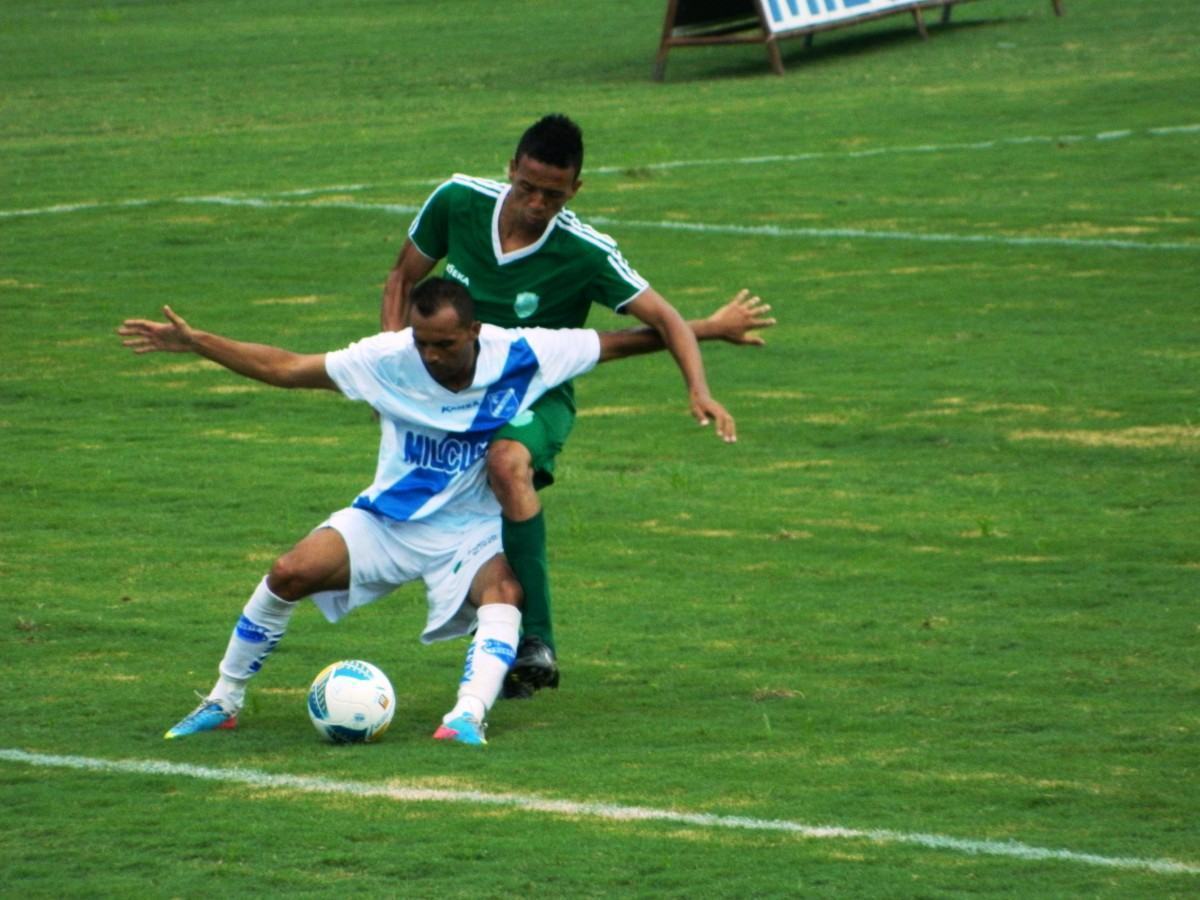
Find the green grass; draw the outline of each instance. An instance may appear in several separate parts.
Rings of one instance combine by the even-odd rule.
[[[0,749],[494,792],[962,838],[1198,865],[1197,501],[1200,139],[1197,114],[1200,29],[1191,3],[1069,2],[1061,20],[1040,0],[967,3],[924,44],[901,17],[785,45],[786,77],[771,76],[759,47],[672,51],[664,85],[648,80],[663,3],[290,3],[9,2],[0,9],[0,624]],[[306,607],[256,683],[240,731],[166,745],[160,735],[209,683],[236,612],[273,558],[369,482],[378,438],[368,410],[333,397],[269,391],[186,357],[133,358],[111,333],[121,319],[172,305],[199,326],[304,350],[333,349],[376,328],[380,286],[411,217],[381,205],[415,206],[450,171],[499,176],[522,126],[555,109],[582,122],[589,149],[577,213],[604,219],[631,262],[688,315],[701,315],[744,284],[771,301],[781,322],[762,351],[705,348],[713,392],[738,415],[740,442],[727,448],[689,421],[678,375],[665,356],[610,365],[578,382],[582,413],[547,504],[564,687],[496,710],[486,753],[457,752],[427,739],[455,689],[463,645],[418,646],[424,598],[413,586],[331,628]],[[0,859],[8,891],[31,897],[231,894],[728,897],[1189,896],[1197,876],[873,842],[250,788],[168,775],[103,774],[1,761]],[[371,748],[320,744],[302,709],[306,684],[329,660],[371,658],[393,677],[401,704],[388,738]],[[288,201],[265,207],[196,202],[214,196]]]

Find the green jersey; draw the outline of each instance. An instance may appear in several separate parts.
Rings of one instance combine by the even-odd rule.
[[[564,209],[552,220],[536,243],[509,253],[502,252],[498,228],[500,211],[509,188],[507,184],[457,174],[439,187],[426,201],[407,233],[417,250],[432,260],[446,259],[445,275],[464,283],[474,299],[479,320],[504,327],[583,328],[592,302],[619,312],[649,285],[626,263],[613,240],[582,223],[574,214]]]

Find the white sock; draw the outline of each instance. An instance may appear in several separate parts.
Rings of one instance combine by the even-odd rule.
[[[460,683],[457,705],[442,720],[447,723],[463,713],[469,713],[482,723],[499,695],[504,679],[515,660],[522,613],[518,607],[505,604],[489,604],[480,607],[478,613],[478,627],[467,653],[463,677]]]
[[[209,696],[237,709],[243,705],[246,686],[251,677],[257,672],[284,634],[296,604],[284,600],[271,592],[264,577],[247,602],[233,631],[219,667],[220,676]]]

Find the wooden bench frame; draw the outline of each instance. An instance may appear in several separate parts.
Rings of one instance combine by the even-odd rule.
[[[716,22],[691,34],[674,35],[680,0],[668,0],[661,37],[653,71],[653,80],[662,81],[665,76],[667,56],[672,47],[705,46],[728,44],[764,44],[771,70],[778,75],[785,74],[779,44],[781,40],[804,37],[806,47],[811,47],[816,33],[848,27],[881,18],[908,13],[913,17],[915,28],[923,40],[929,37],[924,17],[925,10],[941,9],[940,23],[944,25],[950,21],[952,9],[956,4],[970,0],[918,0],[915,6],[878,11],[835,22],[829,22],[773,33],[769,28],[761,0],[753,0],[757,21],[756,25],[752,16],[742,15],[724,23]],[[1055,15],[1062,17],[1063,11],[1062,0],[1051,0]]]

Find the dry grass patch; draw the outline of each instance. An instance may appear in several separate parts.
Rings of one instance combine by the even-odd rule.
[[[1032,565],[1059,562],[1063,560],[1063,557],[1057,556],[1015,555],[1001,556],[993,557],[988,561],[993,562],[1013,562]]]
[[[738,393],[738,396],[748,397],[755,399],[774,400],[778,399],[789,400],[801,400],[808,399],[812,396],[805,392],[790,390],[767,390],[763,391],[743,391]]]
[[[581,418],[590,417],[617,416],[629,416],[642,414],[646,412],[646,408],[633,406],[593,406],[577,410],[577,417]]]
[[[853,415],[844,413],[818,413],[802,417],[802,421],[808,424],[819,425],[849,425],[854,419]]]
[[[657,520],[652,519],[637,524],[636,526],[656,534],[715,539],[720,538],[737,538],[738,532],[727,529],[705,529],[689,528],[681,526],[661,523]]]
[[[133,377],[150,378],[156,378],[162,375],[191,374],[204,371],[225,371],[221,366],[208,360],[196,358],[183,362],[176,362],[156,365],[148,368],[141,368],[121,374]]]
[[[272,298],[266,298],[249,301],[253,305],[267,306],[270,305],[313,305],[320,302],[320,297],[317,295],[303,295],[303,296]]]
[[[845,518],[829,518],[825,519],[804,519],[798,520],[801,524],[811,527],[821,527],[851,530],[866,533],[876,533],[883,530],[881,526],[871,523],[861,522]]]
[[[223,395],[230,395],[252,393],[263,391],[266,386],[258,384],[240,383],[236,384],[220,385],[207,388],[205,392],[209,393]]]
[[[1010,433],[1009,438],[1015,441],[1043,441],[1072,444],[1078,446],[1132,448],[1141,449],[1166,447],[1180,449],[1195,449],[1200,446],[1200,426],[1138,426],[1119,430],[1023,430]]]
[[[834,464],[832,460],[789,460],[772,463],[762,467],[762,471],[770,471],[832,467]]]

